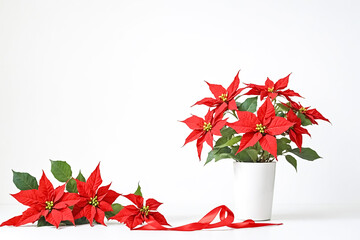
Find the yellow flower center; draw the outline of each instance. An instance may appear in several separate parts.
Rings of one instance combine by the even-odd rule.
[[[228,94],[226,92],[225,94],[220,94],[222,95],[218,97],[224,102],[227,101]]]
[[[99,203],[97,199],[97,196],[93,197],[95,198],[90,198],[90,201],[88,203],[93,206],[96,207],[100,204]]]
[[[274,87],[270,88],[269,86],[268,91],[269,92],[273,93],[272,92],[274,91]]]
[[[303,113],[307,111],[307,109],[303,107],[302,107],[299,109],[300,113]]]
[[[212,126],[210,122],[208,123],[204,122],[203,129],[205,131],[210,131],[212,128]]]
[[[51,210],[54,205],[53,201],[46,201],[46,203],[45,201],[46,205],[45,209],[50,210]]]
[[[266,126],[264,126],[261,124],[256,124],[256,131],[257,129],[260,133],[264,133],[266,128]]]
[[[140,211],[140,212],[146,216],[149,214],[149,206],[145,206],[141,208]]]

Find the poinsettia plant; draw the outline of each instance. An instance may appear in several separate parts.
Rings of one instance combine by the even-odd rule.
[[[193,105],[204,105],[210,108],[204,118],[193,115],[183,121],[192,131],[185,141],[184,145],[195,140],[200,161],[204,142],[208,144],[212,149],[208,154],[205,164],[223,159],[233,159],[240,162],[269,162],[277,160],[279,156],[283,156],[297,171],[297,157],[312,161],[320,158],[316,151],[308,147],[303,147],[303,135],[311,136],[306,127],[319,124],[316,120],[331,122],[315,109],[308,107],[303,107],[301,103],[294,101],[293,97],[302,98],[300,94],[287,88],[291,74],[274,82],[268,78],[263,85],[251,84],[245,84],[244,88],[239,88],[240,82],[238,71],[233,81],[227,89],[220,85],[207,83],[213,96],[198,101]],[[213,136],[219,136],[216,140]]]
[[[176,227],[171,227],[164,216],[158,210],[161,203],[151,197],[145,201],[139,183],[136,191],[132,194],[122,195],[114,191],[109,189],[111,184],[101,187],[102,181],[99,164],[86,181],[80,170],[77,177],[73,179],[70,165],[63,161],[51,161],[51,171],[56,179],[65,183],[54,189],[53,185],[46,176],[44,172],[39,182],[33,176],[28,173],[13,171],[13,182],[21,192],[11,195],[19,202],[29,207],[20,215],[11,218],[0,225],[0,227],[7,226],[14,226],[16,227],[31,223],[37,222],[37,227],[46,226],[54,226],[58,228],[63,225],[70,225],[89,224],[97,223],[106,226],[104,219],[113,220],[123,223],[132,230],[193,231],[222,227],[236,228],[247,228],[277,225],[281,225],[281,223],[256,223],[250,219],[242,222],[234,223],[234,213],[224,205],[219,206],[213,209],[197,222],[191,223]],[[120,195],[131,201],[133,205],[122,206],[120,203],[113,203]],[[221,221],[216,223],[212,223],[218,214]]]

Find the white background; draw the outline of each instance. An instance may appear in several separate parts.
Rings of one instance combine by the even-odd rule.
[[[18,192],[12,181],[11,169],[30,173],[39,179],[43,168],[52,181],[49,159],[66,161],[71,164],[75,177],[80,167],[86,178],[100,161],[104,183],[113,182],[112,188],[121,193],[133,192],[139,180],[145,197],[153,197],[165,203],[161,208],[163,213],[176,210],[183,213],[194,211],[205,214],[209,209],[222,204],[232,205],[232,160],[225,160],[203,166],[209,147],[204,147],[203,162],[198,161],[195,142],[181,147],[190,131],[185,124],[178,122],[194,114],[201,116],[207,111],[205,106],[189,107],[202,98],[212,96],[204,80],[228,86],[240,68],[240,82],[263,84],[267,76],[275,81],[292,72],[289,87],[305,97],[304,105],[316,108],[333,123],[319,121],[319,126],[309,128],[313,138],[305,137],[303,146],[310,146],[318,152],[322,159],[314,162],[298,161],[298,174],[282,157],[278,161],[273,212],[282,204],[359,204],[360,160],[358,150],[358,114],[359,70],[359,5],[357,1],[125,1],[35,1],[1,0],[0,8],[0,204],[18,204],[9,194]],[[117,202],[126,202],[119,198]]]

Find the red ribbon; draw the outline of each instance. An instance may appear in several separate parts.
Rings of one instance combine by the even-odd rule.
[[[179,231],[195,231],[205,229],[209,229],[222,227],[226,226],[232,228],[249,228],[266,226],[275,225],[282,225],[282,223],[256,223],[251,219],[243,221],[244,222],[233,223],[234,219],[234,214],[229,208],[224,205],[215,208],[208,213],[201,219],[197,222],[192,223],[177,227],[165,227],[154,220],[149,220],[146,225],[140,227],[133,230],[156,230]],[[212,223],[215,218],[219,213],[220,221],[216,223]]]

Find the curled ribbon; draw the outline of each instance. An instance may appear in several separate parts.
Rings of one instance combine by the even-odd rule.
[[[282,223],[256,223],[250,219],[242,222],[234,223],[234,213],[228,208],[224,204],[213,209],[197,222],[192,223],[184,225],[177,227],[165,227],[157,222],[156,220],[150,218],[147,222],[147,224],[143,226],[133,229],[134,230],[152,230],[175,231],[195,231],[205,229],[209,229],[223,227],[228,227],[237,229],[240,228],[249,228],[266,226],[275,225],[282,225]],[[216,223],[212,223],[215,217],[219,214],[220,221]]]

